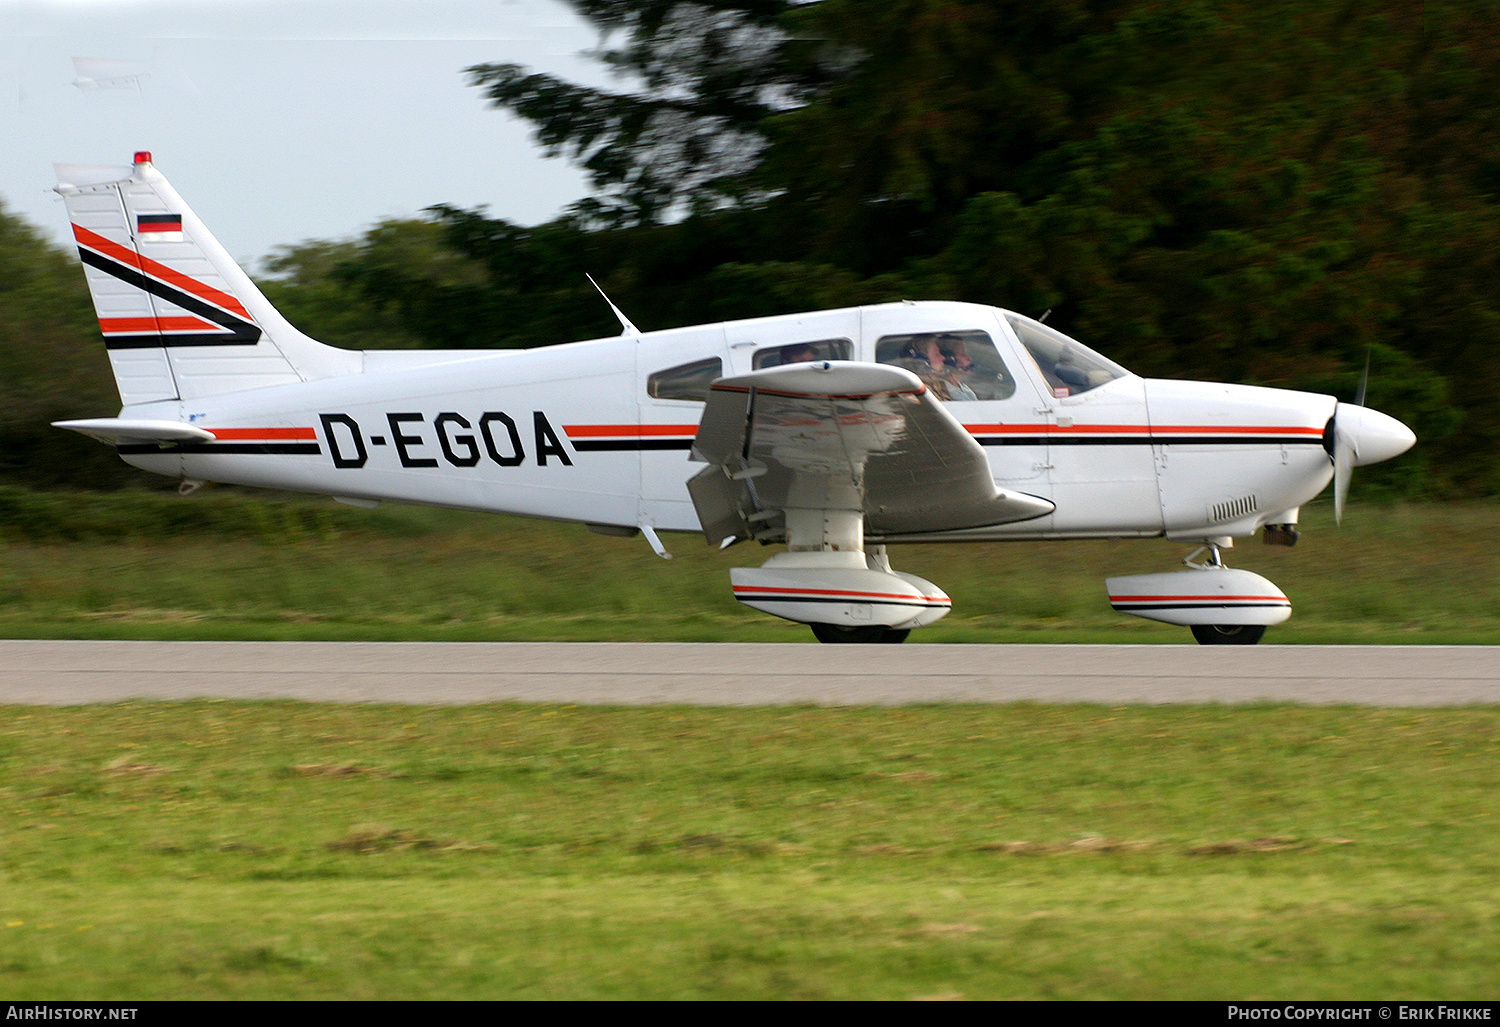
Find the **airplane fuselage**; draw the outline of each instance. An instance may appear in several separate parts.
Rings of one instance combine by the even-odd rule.
[[[1169,536],[1191,538],[1249,535],[1262,525],[1296,521],[1296,509],[1327,486],[1333,471],[1323,435],[1337,403],[1330,396],[1214,383],[1149,380],[1121,372],[1096,384],[1057,385],[1016,333],[1030,324],[995,308],[941,301],[884,305],[693,327],[520,351],[367,352],[359,374],[127,407],[122,416],[180,421],[212,431],[216,440],[164,449],[151,444],[121,446],[123,457],[143,469],[173,476],[377,500],[398,500],[615,526],[698,532],[700,524],[685,483],[701,467],[688,459],[703,407],[702,400],[661,395],[663,372],[719,361],[714,378],[744,373],[801,344],[833,346],[844,360],[880,362],[882,341],[946,332],[975,348],[980,332],[992,343],[1006,386],[985,396],[951,397],[946,407],[984,448],[997,485],[1052,501],[1055,511],[1027,521],[958,531],[869,538],[878,541]]]

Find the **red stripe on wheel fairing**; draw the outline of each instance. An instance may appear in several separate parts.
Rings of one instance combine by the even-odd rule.
[[[1116,596],[1111,595],[1110,602],[1202,601],[1207,602],[1245,601],[1264,602],[1290,602],[1284,595],[1127,595]]]
[[[764,586],[734,586],[734,592],[737,597],[747,594],[755,598],[768,598],[767,593],[787,597],[792,600],[801,597],[831,597],[856,600],[867,599],[897,600],[910,603],[923,603],[935,605],[951,605],[951,599],[899,593],[886,593],[831,589],[783,588]]]

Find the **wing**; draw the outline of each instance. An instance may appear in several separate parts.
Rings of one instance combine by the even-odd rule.
[[[732,538],[774,541],[785,537],[785,509],[863,509],[867,535],[912,534],[979,527],[1034,518],[1052,512],[1054,504],[1038,497],[997,489],[983,449],[911,371],[883,364],[822,361],[774,368],[719,380],[712,385],[691,456],[712,465],[689,480],[689,489],[707,538],[714,544]]]

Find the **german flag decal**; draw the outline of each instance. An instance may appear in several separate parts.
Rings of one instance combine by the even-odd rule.
[[[165,233],[179,233],[183,231],[181,214],[144,214],[138,215],[137,222],[138,234]]]

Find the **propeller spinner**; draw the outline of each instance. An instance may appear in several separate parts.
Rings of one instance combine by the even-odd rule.
[[[1416,436],[1405,424],[1390,416],[1357,404],[1339,402],[1324,437],[1332,442],[1330,450],[1334,465],[1334,502],[1336,522],[1341,522],[1353,468],[1388,460],[1405,452],[1416,442]],[[1362,384],[1360,391],[1362,399],[1364,390]]]

